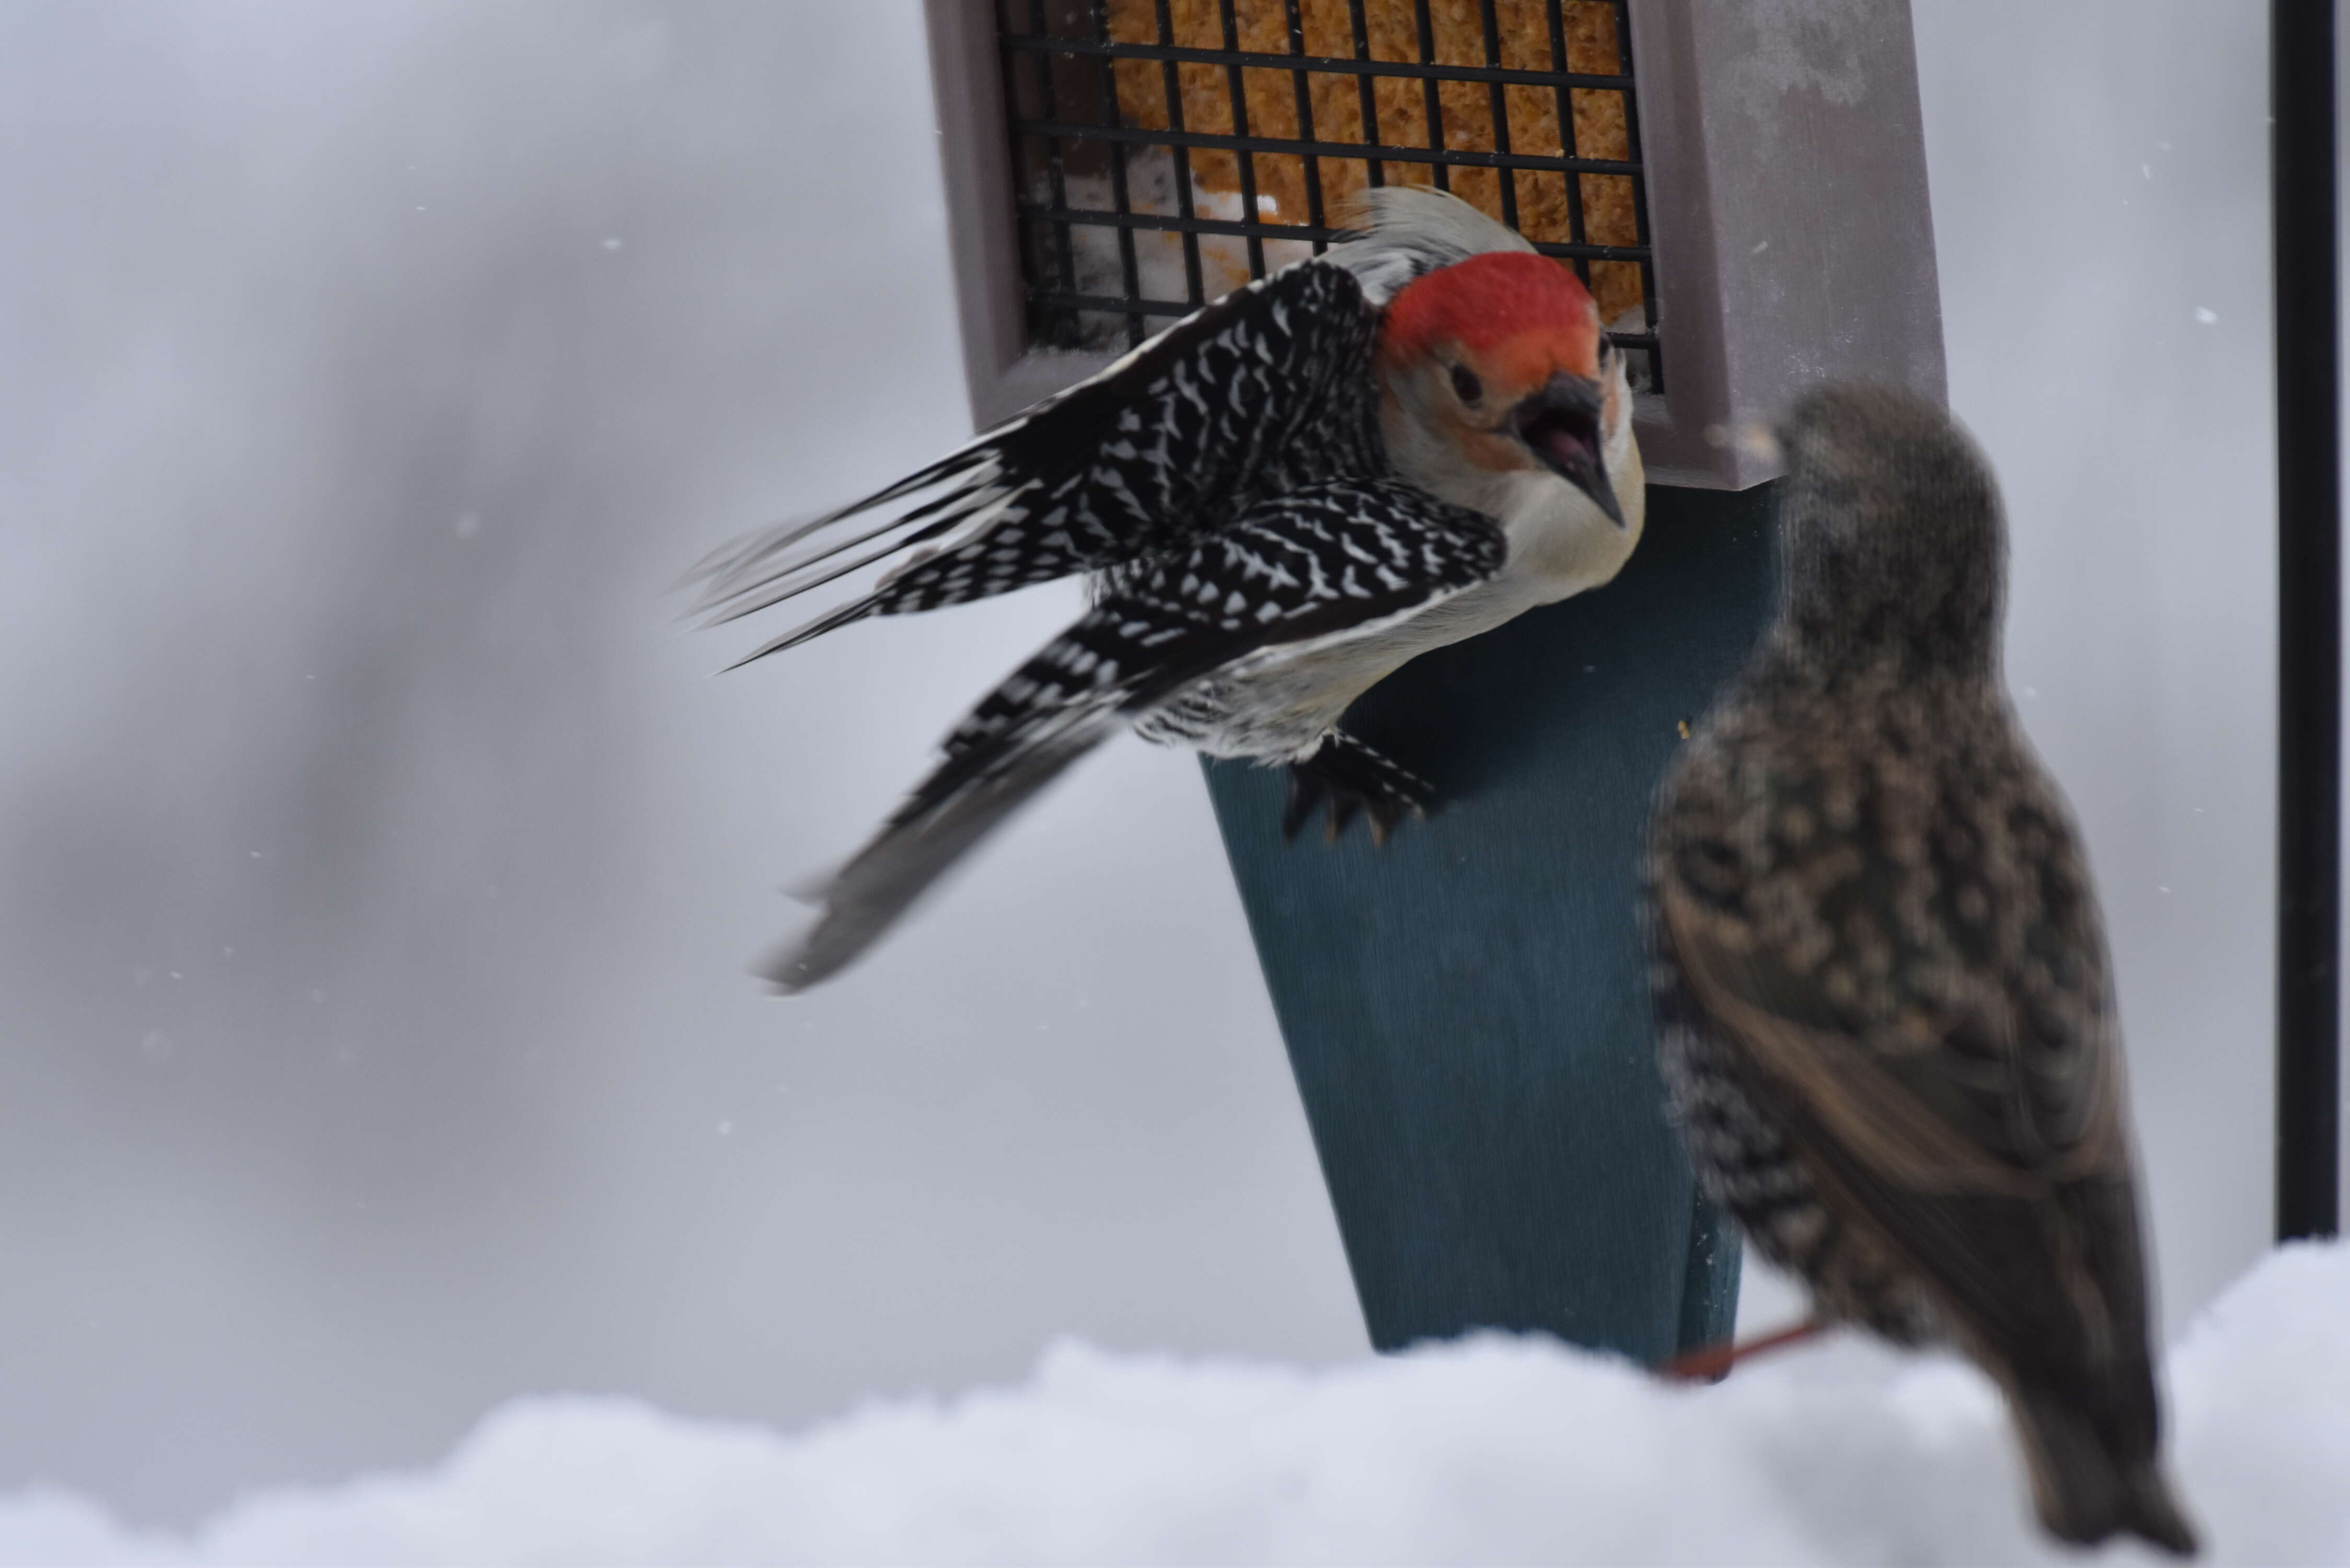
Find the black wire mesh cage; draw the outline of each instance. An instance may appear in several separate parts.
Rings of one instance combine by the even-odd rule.
[[[1321,250],[1338,234],[1347,199],[1368,185],[1427,182],[1455,192],[1574,267],[1591,289],[1640,390],[1664,389],[1627,0],[997,0],[997,22],[1013,139],[1021,266],[1032,346],[1098,352],[1121,349],[1249,279]]]

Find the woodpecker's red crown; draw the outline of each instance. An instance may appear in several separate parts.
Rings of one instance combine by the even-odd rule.
[[[1601,336],[1596,303],[1571,270],[1552,259],[1526,252],[1488,252],[1430,273],[1401,289],[1388,306],[1382,330],[1381,357],[1391,366],[1421,359],[1452,345],[1482,373],[1513,389],[1541,386],[1555,371],[1596,379]]]
[[[1565,266],[1530,252],[1482,253],[1420,276],[1395,295],[1383,323],[1378,361],[1386,395],[1381,416],[1390,451],[1434,473],[1457,464],[1492,475],[1550,471],[1587,495],[1612,522],[1625,524],[1603,457],[1614,391],[1601,378],[1602,338],[1596,304],[1579,280]]]

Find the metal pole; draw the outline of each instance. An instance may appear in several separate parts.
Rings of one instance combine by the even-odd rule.
[[[2277,1173],[2277,1233],[2282,1241],[2338,1232],[2340,1085],[2338,987],[2342,659],[2334,0],[2272,0],[2272,153],[2280,570]]]

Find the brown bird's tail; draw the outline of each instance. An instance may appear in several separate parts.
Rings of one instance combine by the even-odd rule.
[[[2049,1532],[2070,1542],[2091,1546],[2117,1532],[2128,1532],[2183,1557],[2199,1552],[2198,1537],[2169,1490],[2158,1461],[2156,1406],[2150,1370],[2142,1366],[2121,1377],[2124,1397],[2104,1401],[2084,1398],[2080,1390],[2010,1385],[2009,1397],[2031,1472],[2037,1511]]]

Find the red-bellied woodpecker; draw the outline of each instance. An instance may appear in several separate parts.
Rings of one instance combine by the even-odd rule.
[[[1066,765],[1119,726],[1206,753],[1291,767],[1290,832],[1326,800],[1334,833],[1359,808],[1378,837],[1427,802],[1420,782],[1336,726],[1354,699],[1409,659],[1613,578],[1638,541],[1645,504],[1623,356],[1606,340],[1591,297],[1571,271],[1455,198],[1421,188],[1371,192],[1355,239],[1226,296],[1088,379],[885,489],[813,522],[751,539],[697,568],[712,622],[749,614],[893,556],[899,561],[870,592],[759,648],[753,659],[867,618],[959,604],[1078,572],[1094,574],[1094,607],[981,702],[944,742],[942,762],[824,892],[825,912],[806,938],[764,971],[785,992],[821,981],[862,952],[952,862]]]

